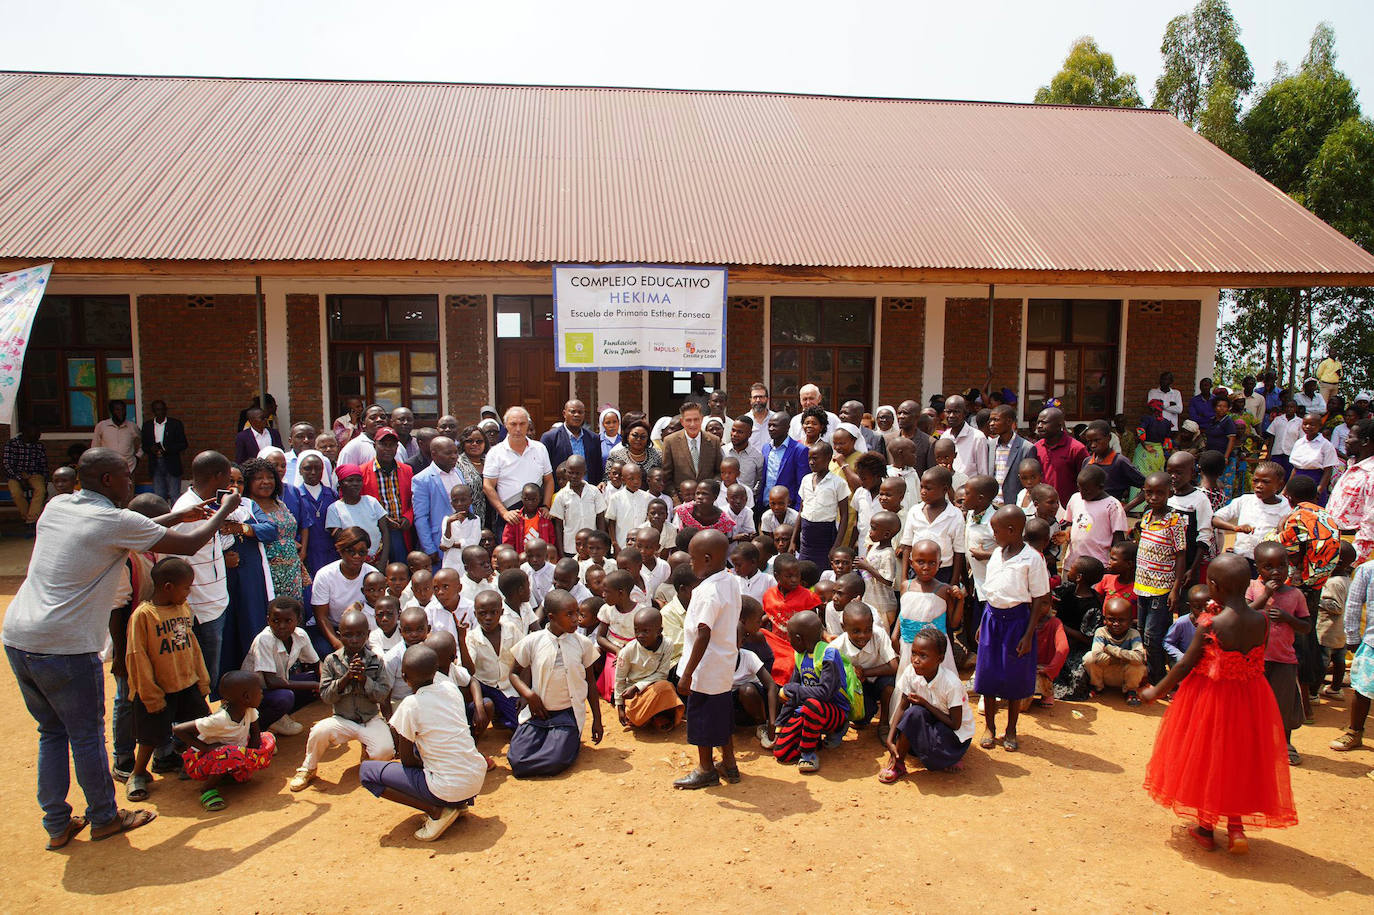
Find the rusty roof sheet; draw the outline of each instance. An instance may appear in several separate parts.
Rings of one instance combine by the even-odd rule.
[[[0,73],[0,258],[260,260],[415,260],[524,262],[670,262],[844,267],[1191,273],[1374,273],[1374,258],[1165,113],[1111,109],[703,91]]]

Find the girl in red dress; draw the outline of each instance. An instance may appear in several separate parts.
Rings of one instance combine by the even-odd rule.
[[[1145,787],[1155,801],[1199,823],[1188,831],[1207,850],[1215,849],[1214,827],[1226,818],[1229,851],[1240,855],[1249,850],[1243,827],[1285,827],[1297,824],[1290,783],[1286,745],[1278,707],[1264,674],[1264,655],[1268,624],[1267,616],[1250,608],[1243,598],[1250,579],[1247,560],[1228,552],[1212,562],[1206,574],[1213,599],[1198,619],[1197,631],[1186,653],[1159,684],[1142,689],[1140,699],[1149,702],[1177,687],[1176,697],[1162,720],[1145,778]]]

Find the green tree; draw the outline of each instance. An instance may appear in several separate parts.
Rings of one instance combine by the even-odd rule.
[[[1057,104],[1108,107],[1143,107],[1143,102],[1136,87],[1136,77],[1132,74],[1118,72],[1112,55],[1100,49],[1092,37],[1083,35],[1074,42],[1060,71],[1054,76],[1049,85],[1038,88],[1034,99],[1037,104]]]
[[[1161,47],[1163,69],[1156,82],[1153,107],[1169,111],[1194,129],[1205,121],[1216,122],[1227,106],[1234,105],[1237,112],[1240,100],[1254,87],[1253,69],[1247,54],[1239,39],[1239,29],[1225,0],[1203,0],[1189,14],[1177,16],[1167,24]],[[1235,90],[1233,99],[1228,92],[1213,93],[1213,88],[1220,84]],[[1211,112],[1212,104],[1220,104],[1221,110]]]

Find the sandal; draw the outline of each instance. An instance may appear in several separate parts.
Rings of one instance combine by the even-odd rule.
[[[724,782],[731,784],[738,784],[741,779],[741,774],[738,767],[727,768],[722,763],[717,763],[714,767],[716,772]]]
[[[979,747],[985,750],[990,750],[994,748],[996,739],[995,735],[991,734],[986,734],[979,740]]]
[[[1009,735],[1004,737],[1003,744],[1004,749],[1008,752],[1017,752],[1019,749],[1019,743],[1017,737],[1014,735]]]
[[[1126,693],[1126,705],[1132,707],[1136,707],[1141,705],[1141,700],[1136,691],[1131,690]]]
[[[1232,854],[1239,855],[1248,853],[1249,847],[1247,838],[1241,827],[1230,827],[1228,830],[1228,852]]]
[[[150,794],[151,778],[149,774],[134,774],[129,777],[126,786],[126,799],[131,802],[141,802],[147,800]]]
[[[883,784],[892,784],[904,778],[908,774],[903,762],[899,761],[881,770],[878,776],[878,780]]]
[[[81,816],[71,816],[67,825],[62,832],[55,835],[50,835],[45,848],[51,851],[63,848],[78,834],[87,826],[88,822],[86,818]]]
[[[200,802],[203,808],[207,811],[215,812],[223,809],[227,806],[227,802],[220,794],[217,789],[211,788],[203,792],[200,796]]]
[[[1204,831],[1202,827],[1198,826],[1188,828],[1188,835],[1199,845],[1205,850],[1210,851],[1214,851],[1217,847],[1214,835],[1211,831]]]
[[[134,830],[146,825],[157,818],[157,812],[145,809],[131,810],[119,809],[114,819],[101,826],[93,827],[91,837],[93,841],[101,841],[117,834]]]
[[[1291,766],[1301,766],[1302,760],[1298,752],[1292,745],[1289,745],[1287,749],[1288,761]]]
[[[1351,751],[1362,746],[1362,731],[1358,731],[1347,728],[1341,735],[1329,744],[1330,749],[1341,752]]]

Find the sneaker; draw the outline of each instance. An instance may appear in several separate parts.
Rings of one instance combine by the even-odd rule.
[[[273,733],[280,736],[295,736],[305,729],[301,723],[295,721],[288,715],[284,715],[267,728]]]
[[[463,807],[445,807],[438,818],[425,817],[424,824],[414,834],[416,838],[422,841],[434,841],[441,837],[444,833],[463,813]]]
[[[1136,691],[1134,690],[1128,690],[1125,695],[1126,697],[1126,705],[1133,707],[1141,706],[1141,701]]]
[[[310,785],[316,775],[315,770],[301,767],[296,772],[289,782],[288,788],[293,792],[298,792],[303,790]]]
[[[814,752],[800,754],[798,762],[798,771],[804,773],[812,773],[817,772],[820,768],[820,763],[818,754]]]
[[[1335,700],[1339,700],[1343,698],[1343,689],[1339,687],[1335,687],[1328,685],[1321,690],[1321,695],[1326,698]]]
[[[756,735],[761,747],[766,750],[771,750],[775,744],[775,739],[769,736],[767,726],[761,724],[756,727]]]

